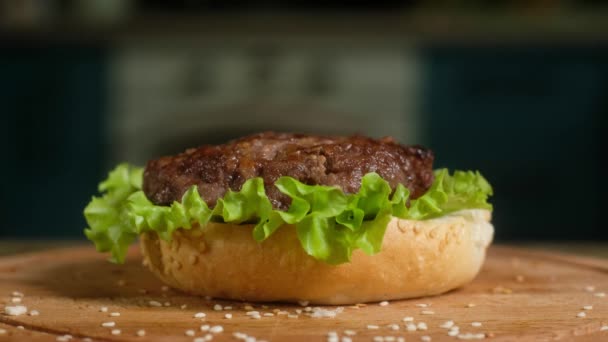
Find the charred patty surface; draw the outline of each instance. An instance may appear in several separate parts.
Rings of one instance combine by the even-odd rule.
[[[266,192],[275,208],[284,210],[289,207],[290,199],[284,195],[273,185],[280,176],[290,176],[306,184],[339,186],[346,193],[358,192],[362,176],[370,172],[376,172],[394,188],[400,183],[406,186],[412,193],[412,199],[421,196],[433,183],[433,152],[419,146],[404,146],[397,143],[391,138],[376,139],[360,136],[340,137],[267,132],[249,136],[220,145],[207,145],[187,150],[183,153],[150,161],[145,168],[143,189],[149,200],[158,205],[166,205],[180,200],[185,191],[193,185],[197,185],[200,194],[210,207],[230,189],[238,191],[246,180],[255,177],[263,178]]]

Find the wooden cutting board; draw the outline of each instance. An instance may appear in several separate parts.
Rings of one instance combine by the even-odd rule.
[[[340,338],[346,336],[345,330],[355,331],[352,341],[373,341],[374,336],[383,336],[386,342],[402,337],[407,341],[420,341],[427,335],[434,341],[455,341],[459,336],[448,336],[448,329],[439,326],[450,319],[459,327],[460,337],[481,337],[494,341],[544,341],[555,340],[608,341],[608,318],[608,261],[494,246],[490,249],[487,261],[480,275],[468,286],[441,296],[392,302],[384,307],[374,302],[361,307],[345,306],[341,311],[335,307],[323,307],[337,312],[335,317],[314,318],[295,311],[305,309],[297,305],[269,304],[266,308],[257,303],[254,310],[275,315],[254,319],[246,315],[245,303],[191,297],[173,290],[168,290],[141,265],[137,248],[131,249],[126,265],[116,265],[106,262],[104,257],[88,247],[63,249],[0,259],[0,304],[12,306],[12,291],[23,292],[22,306],[39,311],[39,315],[0,316],[0,341],[55,341],[58,336],[69,334],[77,338],[89,337],[94,340],[155,341],[192,341],[209,333],[200,331],[201,325],[222,326],[224,332],[213,334],[213,341],[237,341],[233,334],[238,332],[269,341],[327,341],[329,332],[336,332]],[[412,317],[415,324],[425,323],[428,330],[407,331],[403,317]],[[231,310],[213,311],[214,304],[232,306]],[[101,327],[102,322],[115,322],[115,328]],[[206,319],[194,318],[196,312],[206,312]],[[146,337],[136,337],[136,331],[145,329]],[[150,300],[162,303],[162,307],[149,306]],[[194,330],[195,337],[187,336],[186,330]],[[120,329],[120,335],[112,335],[111,329]],[[110,317],[111,312],[121,313],[119,317]],[[100,307],[107,307],[109,312],[101,312]],[[375,325],[378,329],[369,329],[367,325]],[[276,312],[287,311],[291,316]],[[587,317],[576,317],[581,312]],[[232,313],[231,320],[224,316]]]

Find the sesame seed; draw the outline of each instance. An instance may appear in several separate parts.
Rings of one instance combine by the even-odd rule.
[[[426,323],[424,322],[419,322],[417,325],[417,329],[420,330],[427,330],[428,328]]]
[[[111,329],[111,334],[114,335],[119,335],[121,334],[121,330],[119,329],[113,329],[112,331]]]
[[[594,294],[594,296],[602,298],[603,298],[607,295],[603,292],[598,292]]]
[[[592,310],[593,308],[593,306],[591,305],[587,305],[583,306],[583,309],[586,310]]]
[[[312,308],[310,307],[306,307],[305,306],[304,311],[308,312],[312,311]]]
[[[66,342],[70,341],[71,338],[66,336],[66,335],[62,336],[58,336],[56,337],[56,341],[61,342]]]
[[[153,301],[149,301],[148,304],[153,307],[162,307],[162,304],[160,302],[152,300]]]
[[[586,313],[584,312],[579,312],[576,316],[576,317],[581,318],[582,318],[586,317]]]
[[[395,337],[393,336],[385,336],[384,339],[386,342],[393,342],[395,341]]]
[[[213,308],[213,310],[218,311],[222,311],[223,309],[222,305],[218,304],[215,304]]]
[[[387,301],[382,301],[378,304],[381,306],[388,306],[389,304],[389,302]]]
[[[428,307],[428,304],[420,303],[421,304],[416,304],[417,307],[424,308]]]
[[[277,314],[280,315],[287,315],[290,313],[287,311],[278,311]]]
[[[600,330],[601,331],[608,331],[608,325],[605,325],[601,327]]]
[[[20,297],[13,297],[12,299],[11,297],[11,302],[14,303],[20,303],[22,302],[22,298]]]
[[[197,312],[199,313],[194,314],[194,316],[192,317],[200,319],[201,318],[205,318],[206,316],[206,314],[202,312]]]
[[[267,317],[271,317],[275,315],[272,313],[264,313],[263,316]]]
[[[7,331],[4,329],[0,328],[0,335],[6,334]]]
[[[596,291],[595,290],[595,286],[592,286],[590,285],[585,287],[585,291],[590,292]]]
[[[204,337],[205,341],[211,341],[213,339],[213,335],[209,334],[206,334]]]
[[[352,339],[350,337],[344,336],[341,338],[341,342],[352,342]]]
[[[22,315],[27,313],[28,311],[27,307],[22,305],[19,305],[15,306],[5,306],[4,310],[5,314],[6,314],[10,316],[17,316]]]
[[[405,322],[413,322],[414,320],[414,318],[409,316],[407,316],[403,318],[402,321]]]
[[[222,308],[225,310],[232,310],[232,306],[226,306]]]
[[[146,331],[142,329],[141,329],[137,331],[136,334],[137,336],[142,337],[146,335]]]
[[[186,330],[185,333],[186,336],[194,337],[196,333],[195,332],[194,330],[190,329],[188,330]]]
[[[374,342],[384,342],[384,337],[380,336],[374,336],[373,339]]]
[[[476,327],[481,327],[482,325],[482,323],[480,322],[473,322],[472,321],[471,326]]]
[[[405,338],[403,337],[397,337],[397,342],[405,342]]]
[[[29,313],[30,316],[38,316],[40,314],[38,310],[31,310]]]
[[[227,319],[232,319],[232,314],[228,314],[230,313],[224,315],[226,316],[223,316]]]
[[[201,331],[209,331],[210,327],[210,325],[201,325],[200,328]]]
[[[471,308],[476,306],[477,305],[473,303],[469,303],[465,306],[468,308]]]
[[[117,324],[115,322],[111,321],[107,322],[104,322],[100,325],[103,327],[113,327]]]
[[[24,294],[18,291],[13,291],[11,294],[11,296],[16,297],[24,297]]]
[[[329,342],[339,342],[339,340],[338,336],[331,336],[329,337],[328,337],[326,341]]]
[[[24,326],[20,325],[16,327],[16,328],[20,330],[24,330],[25,329]]]
[[[416,324],[410,323],[409,322],[406,326],[406,330],[409,331],[416,331],[417,329],[417,328]]]
[[[435,314],[435,312],[430,310],[423,310],[421,313],[421,314],[426,315],[431,315]]]
[[[338,336],[337,332],[333,331],[331,331],[327,333],[328,338],[329,337],[336,336],[336,337]]]
[[[367,325],[367,329],[371,330],[375,330],[380,328],[379,327],[378,325],[373,325],[369,324],[371,325]]]
[[[194,339],[193,342],[204,342],[207,340],[203,337],[198,337]]]
[[[104,313],[108,311],[108,308],[104,306],[105,307],[100,307],[99,311],[101,312],[105,312]]]
[[[457,330],[450,330],[449,332],[448,330],[448,335],[453,337],[459,335],[459,331]]]
[[[113,312],[109,314],[109,316],[114,317],[119,317],[121,314],[118,312]]]
[[[223,332],[224,330],[222,326],[217,325],[212,327],[208,330],[212,333],[216,333],[215,334]]]
[[[390,324],[388,327],[391,329],[397,331],[395,330],[399,330],[399,325],[397,324]]]
[[[299,315],[289,314],[286,316],[289,318],[299,318]]]
[[[83,342],[90,342],[94,341],[90,338],[86,337],[81,340]]]
[[[309,305],[309,301],[301,300],[303,301],[298,301],[298,304],[303,307],[305,307]]]
[[[298,314],[301,314],[302,312],[302,310],[301,309],[297,309],[294,311]]]
[[[432,340],[430,336],[426,335],[422,336],[421,337],[421,341],[428,342],[430,342]]]
[[[356,335],[356,331],[352,330],[344,330],[344,334],[348,336],[352,336]]]
[[[454,326],[454,321],[450,320],[448,321],[447,321],[441,324],[440,327],[443,328],[448,329]]]

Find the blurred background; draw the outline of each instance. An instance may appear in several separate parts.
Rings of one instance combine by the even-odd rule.
[[[494,186],[495,222],[498,241],[608,240],[608,230],[602,213],[607,207],[608,182],[600,177],[607,144],[608,90],[608,6],[602,1],[533,0],[469,1],[243,1],[145,1],[97,0],[86,1],[4,0],[0,4],[0,141],[2,160],[0,170],[0,240],[18,238],[83,238],[83,209],[110,168],[120,161],[143,165],[146,160],[206,143],[219,143],[238,136],[262,130],[347,134],[362,133],[377,137],[392,135],[402,142],[423,144],[436,151],[436,167],[480,170]]]

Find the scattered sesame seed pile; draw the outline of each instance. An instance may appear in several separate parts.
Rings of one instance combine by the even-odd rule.
[[[336,329],[326,332],[326,342],[372,341],[377,342],[402,342],[414,340],[425,342],[433,341],[430,332],[436,335],[439,330],[444,337],[460,340],[481,340],[494,337],[494,332],[484,330],[484,322],[452,319],[446,320],[436,326],[431,326],[421,319],[416,319],[413,315],[420,317],[424,316],[441,315],[440,311],[433,308],[431,303],[416,303],[404,311],[412,315],[406,315],[396,322],[371,322],[362,326],[358,329]],[[350,310],[358,310],[375,304],[356,304],[351,306],[325,307],[309,306],[309,302],[303,301],[299,302],[300,308],[286,310],[283,305],[273,309],[269,305],[241,303],[230,305],[223,305],[206,296],[208,312],[200,311],[188,312],[186,317],[192,321],[192,327],[181,333],[187,337],[191,337],[193,342],[212,341],[216,336],[249,342],[267,342],[247,333],[247,327],[225,333],[225,328],[220,324],[221,320],[230,320],[239,315],[243,315],[252,320],[270,319],[275,320],[281,316],[291,319],[305,318],[310,319],[332,319]],[[148,332],[144,329],[129,329],[121,328],[119,319],[125,316],[119,311],[121,306],[111,303],[98,308],[100,326],[108,329],[107,334],[115,336],[127,334],[145,340]],[[32,316],[42,315],[40,311],[25,306],[26,298],[22,292],[12,291],[4,308],[4,315],[11,316],[27,315]],[[593,306],[590,302],[572,309],[572,319],[592,319]],[[164,308],[177,306],[184,311],[188,309],[188,304],[174,305],[168,301],[150,298],[144,305],[159,310]],[[605,292],[597,292],[595,286],[589,285],[582,289],[597,301],[605,297]],[[94,341],[88,337],[77,338],[69,334],[56,336],[56,341]],[[501,286],[491,289],[490,293],[508,295],[513,292],[509,289]],[[164,285],[161,289],[162,297],[166,298],[170,288]],[[473,310],[477,305],[473,303],[462,303],[462,307]],[[608,331],[608,324],[601,321],[599,330],[603,332]],[[387,301],[381,301],[376,305],[387,308],[391,303]],[[10,334],[6,329],[0,328],[0,336]],[[125,281],[120,280],[115,283],[119,286],[126,286]],[[141,289],[138,293],[147,294],[154,291]],[[523,277],[517,276],[517,282],[525,281]],[[20,324],[16,329],[26,329]],[[369,330],[374,332],[373,336],[369,337]],[[412,335],[415,331],[419,334]]]

